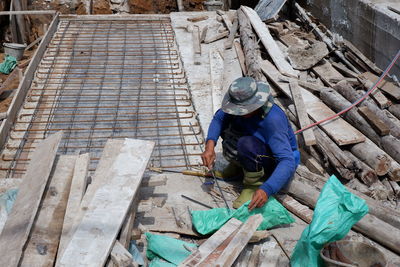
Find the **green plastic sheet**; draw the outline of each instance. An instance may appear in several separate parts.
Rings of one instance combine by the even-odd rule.
[[[188,247],[196,248],[198,246],[195,244],[186,242],[173,238],[166,236],[153,234],[149,233],[145,233],[147,241],[147,249],[146,254],[148,259],[152,260],[153,264],[152,266],[171,266],[170,262],[173,264],[178,265],[186,258],[191,254],[184,246],[185,245]],[[159,259],[162,259],[170,263],[166,263]]]
[[[256,208],[251,211],[248,210],[249,201],[244,204],[237,210],[230,210],[230,212],[225,208],[218,208],[202,211],[192,211],[192,223],[198,233],[205,235],[213,233],[222,227],[229,219],[234,218],[244,222],[251,216],[257,214],[262,214],[264,219],[258,228],[258,230],[263,230],[271,228],[278,225],[294,223],[294,219],[290,214],[274,197],[270,197],[265,205],[260,208]]]
[[[291,267],[317,266],[323,266],[323,261],[319,255],[320,251],[326,243],[333,242],[342,239],[348,233],[352,226],[368,213],[368,207],[364,200],[356,196],[348,191],[333,174],[325,184],[321,192],[316,205],[312,221],[305,229],[302,234],[300,239],[297,243],[291,258]]]
[[[17,61],[15,57],[8,55],[6,55],[5,59],[0,65],[0,72],[5,74],[9,74],[16,66],[17,65]]]

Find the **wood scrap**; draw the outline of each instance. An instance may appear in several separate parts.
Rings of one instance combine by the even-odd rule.
[[[381,136],[387,135],[391,132],[390,131],[389,127],[366,106],[363,106],[358,108],[359,113],[363,116],[366,121],[368,121],[369,125]]]
[[[306,206],[303,205],[289,195],[276,195],[277,200],[286,208],[291,212],[300,218],[307,223],[311,223],[312,218],[313,214],[313,211]]]
[[[382,90],[384,92],[392,97],[397,100],[400,100],[400,87],[396,86],[393,82],[391,82],[386,79],[384,79],[378,86],[378,88]],[[360,74],[361,75],[359,76],[372,82],[373,83],[379,79],[379,77],[369,72],[367,72]]]
[[[357,157],[364,162],[369,166],[380,176],[387,174],[390,168],[391,161],[386,153],[377,146],[371,141],[367,139],[365,142],[353,145],[350,150]]]
[[[73,227],[74,219],[76,215],[79,211],[80,204],[86,190],[87,184],[87,179],[90,157],[88,153],[81,155],[79,155],[76,161],[70,189],[66,208],[64,218],[62,229],[62,233],[60,237],[58,258],[64,251],[70,236],[72,233],[70,232]]]
[[[400,138],[400,125],[398,125],[389,118],[385,112],[378,107],[375,103],[370,100],[367,99],[360,103],[360,106],[366,106],[374,113],[383,121],[389,126],[390,130],[390,134],[391,134],[395,137]],[[333,87],[333,88],[343,96],[349,101],[354,102],[361,98],[362,94],[354,90],[348,83],[344,82],[340,82]]]
[[[235,50],[237,55],[238,60],[240,64],[241,69],[244,76],[248,75],[247,74],[247,69],[245,61],[245,56],[241,46],[240,42],[236,41],[234,41]]]
[[[345,47],[358,57],[360,60],[364,61],[365,65],[366,65],[376,74],[381,76],[382,70],[380,69],[372,62],[365,56],[352,44],[347,40],[343,40]]]
[[[202,244],[198,248],[198,249],[184,260],[179,266],[196,266],[200,263],[204,261],[210,254],[222,244],[224,240],[230,236],[236,231],[237,231],[242,224],[238,219],[232,218],[215,233]]]
[[[340,73],[334,68],[332,66],[327,60],[322,60],[320,64],[314,66],[312,70],[316,73],[319,78],[323,81],[326,86],[331,87],[333,86],[331,80],[338,80],[340,81],[344,79],[343,75]]]
[[[223,32],[215,34],[214,36],[206,38],[204,41],[205,44],[209,44],[224,38],[228,36],[229,35],[229,31],[223,31]]]
[[[365,137],[356,129],[341,118],[336,118],[336,119],[324,123],[319,126],[339,145],[343,145],[361,142],[365,141]],[[308,91],[302,88],[302,96],[304,100],[308,114],[312,120],[317,121],[321,120],[334,115],[335,113],[330,109],[318,98]],[[287,83],[278,82],[276,78],[280,76],[275,67],[267,60],[263,60],[260,64],[263,72],[268,77],[272,84],[276,86],[287,96],[291,98],[290,90]]]
[[[118,267],[138,267],[139,265],[135,262],[133,261],[132,256],[125,248],[120,242],[116,241],[110,254],[112,262]]]
[[[263,220],[262,214],[258,214],[250,217],[240,228],[236,234],[235,234],[230,242],[222,252],[221,254],[215,262],[215,266],[231,266],[239,255],[240,253],[247,244],[251,237]]]
[[[65,212],[76,160],[78,156],[72,155],[62,155],[55,164],[54,171],[49,183],[47,191],[45,192],[44,197],[34,223],[31,230],[30,235],[25,247],[22,259],[20,261],[19,266],[53,266],[56,260],[56,255],[63,226],[64,216]]]
[[[268,21],[275,20],[279,12],[283,6],[286,2],[286,0],[260,0],[254,9],[257,13],[262,21]]]
[[[260,259],[261,245],[254,245],[248,262],[248,266],[259,266],[260,264]]]
[[[343,63],[339,62],[331,62],[332,66],[338,70],[341,74],[347,77],[354,78],[358,78],[358,74],[348,69]]]
[[[279,266],[279,259],[281,255],[281,249],[277,247],[277,244],[276,244],[272,247],[266,246],[266,244],[264,244],[261,251],[260,256],[260,267],[274,267]]]
[[[199,16],[195,16],[188,18],[187,17],[187,21],[193,22],[197,22],[201,21],[206,20],[209,18],[207,15],[197,15]]]
[[[0,235],[0,253],[3,257],[0,257],[0,266],[17,266],[21,256],[23,248],[27,240],[43,195],[50,173],[52,169],[58,147],[62,137],[62,131],[50,136],[46,139],[39,143],[33,154],[22,183],[19,188],[19,192],[12,209],[4,226],[3,230]],[[17,232],[15,226],[19,226]]]
[[[132,201],[141,182],[142,176],[152,152],[154,146],[154,142],[131,139],[124,139],[123,148],[115,159],[110,159],[113,163],[112,166],[104,175],[108,181],[108,183],[98,188],[81,222],[78,226],[63,254],[60,260],[60,266],[76,266],[88,264],[99,266],[104,265],[115,240]],[[103,225],[107,225],[106,230]],[[102,218],[100,222],[98,218]]]
[[[337,50],[332,40],[323,33],[318,27],[315,23],[314,24],[305,11],[298,3],[294,3],[294,7],[300,19],[305,23],[309,25],[312,30],[313,33],[324,42],[326,43],[330,51],[333,51],[334,54],[348,67],[357,74],[360,73],[345,57],[341,51]]]
[[[293,46],[289,47],[288,51],[288,55],[290,62],[294,69],[301,70],[307,70],[313,67],[325,57],[329,54],[326,44],[323,42],[317,42],[313,44],[305,47],[299,46]]]
[[[202,51],[201,53],[200,35],[199,28],[199,27],[195,25],[193,28],[192,33],[193,48],[194,56],[194,64],[196,65],[200,65],[201,63],[201,59],[200,59]]]
[[[348,111],[342,115],[343,118],[375,143],[380,146],[381,139],[379,135],[370,124],[366,119],[357,112],[357,108],[353,108]],[[351,103],[336,91],[330,88],[321,91],[320,98],[323,102],[329,106],[334,112],[339,112],[349,107]]]
[[[201,32],[199,41],[201,42],[199,43],[204,43],[205,39],[206,39],[207,33],[209,28],[207,24],[206,26],[204,26]]]
[[[387,108],[392,105],[392,102],[384,96],[380,90],[378,89],[376,89],[369,95],[378,105],[381,109]],[[367,91],[373,87],[373,82],[363,78],[359,78],[359,79],[361,83]]]
[[[241,9],[246,15],[250,21],[255,31],[258,35],[265,48],[280,72],[284,75],[296,78],[298,77],[298,71],[294,70],[290,64],[286,60],[282,52],[271,35],[269,31],[267,26],[263,23],[257,14],[254,10],[248,7],[242,6]]]
[[[303,128],[309,125],[310,125],[310,121],[308,117],[304,101],[297,82],[295,81],[290,81],[289,85],[291,92],[293,101],[296,109],[297,117],[299,121],[300,128]],[[305,144],[308,146],[315,145],[316,143],[316,139],[312,128],[307,130],[302,132]]]
[[[230,29],[229,35],[227,40],[226,40],[224,45],[225,47],[225,49],[231,49],[234,41],[235,36],[239,28],[239,23],[238,18],[236,12],[235,15],[233,19],[232,27]]]
[[[184,11],[184,9],[183,0],[177,0],[178,11],[180,12]],[[192,19],[193,21],[193,18]]]
[[[245,60],[246,71],[246,75],[252,77],[257,80],[260,81],[266,80],[261,70],[260,65],[261,56],[256,36],[254,34],[249,20],[243,10],[239,9],[237,12],[239,21],[240,31],[240,38],[243,49]]]
[[[21,72],[22,72],[20,68],[18,66],[17,68],[13,68],[15,69],[8,75],[6,80],[1,84],[0,89],[0,95],[6,90],[13,89],[9,87],[19,78]]]
[[[349,158],[353,161],[356,169],[356,177],[368,186],[369,186],[378,181],[378,177],[375,171],[370,167],[350,152],[351,151],[344,150],[343,153]]]
[[[393,104],[395,105],[391,105],[388,109],[388,111],[392,113],[396,118],[400,120],[400,104]]]

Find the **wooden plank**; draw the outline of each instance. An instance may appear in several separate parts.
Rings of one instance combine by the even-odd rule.
[[[310,125],[310,121],[308,117],[306,109],[302,95],[300,91],[300,87],[298,85],[297,81],[294,80],[289,82],[291,92],[293,101],[296,109],[297,116],[300,126],[300,128],[303,128],[309,125]],[[307,130],[302,132],[305,144],[309,146],[317,144],[315,136],[313,132],[313,129],[309,129]]]
[[[45,188],[51,171],[59,144],[62,137],[62,131],[52,135],[43,141],[39,143],[33,154],[29,165],[23,179],[23,182],[19,188],[19,193],[0,236],[0,261],[0,266],[17,266],[21,256],[23,247],[26,242],[38,209]]]
[[[358,76],[358,74],[354,72],[347,68],[344,64],[335,62],[331,62],[331,65],[344,75],[351,78],[357,78]]]
[[[133,261],[132,256],[126,249],[119,241],[116,241],[110,254],[112,262],[118,267],[131,267],[138,266],[138,264],[137,263]]]
[[[12,83],[14,83],[14,81],[20,77],[20,73],[22,72],[20,68],[18,67],[16,67],[7,77],[7,79],[1,84],[0,89],[0,94],[1,94],[7,89],[11,89],[9,88]]]
[[[313,210],[309,209],[307,206],[303,205],[289,195],[277,195],[275,196],[284,207],[307,223],[310,224],[313,216]]]
[[[101,266],[105,264],[108,256],[113,246],[116,237],[137,191],[141,183],[142,176],[146,168],[154,147],[154,142],[131,139],[125,139],[124,144],[118,155],[113,161],[111,168],[103,174],[108,182],[99,188],[95,193],[82,220],[73,236],[60,260],[59,266],[82,266],[86,265],[97,266]]]
[[[47,14],[54,15],[58,12],[55,10],[21,10],[17,11],[0,11],[0,15],[45,15]]]
[[[244,248],[247,244],[251,237],[263,220],[262,214],[258,214],[252,216],[243,224],[239,230],[235,235],[216,261],[214,265],[224,267],[227,266],[231,266]]]
[[[400,100],[400,88],[393,83],[385,79],[378,85],[378,88],[397,100]],[[372,83],[376,83],[374,82],[378,81],[379,77],[369,72],[365,72],[360,75],[360,77],[362,77],[366,79],[371,81]]]
[[[319,125],[339,146],[343,145],[359,143],[365,141],[365,136],[351,125],[341,118],[336,118]],[[308,114],[313,121],[318,121],[329,117],[335,114],[330,108],[320,101],[320,99],[315,96],[310,92],[302,88],[301,87],[301,92],[306,108]],[[292,99],[288,83],[277,82],[277,78],[280,77],[280,73],[276,69],[268,60],[263,60],[260,64],[264,73],[274,85],[275,85],[287,96]]]
[[[298,71],[294,70],[291,66],[286,60],[282,52],[271,35],[269,31],[267,26],[263,23],[257,14],[254,10],[248,7],[242,6],[241,8],[246,15],[249,19],[253,27],[267,51],[270,56],[280,72],[285,75],[297,78],[299,73]]]
[[[233,19],[233,23],[231,28],[230,29],[229,35],[227,40],[226,40],[224,45],[225,47],[225,49],[231,49],[234,41],[234,39],[239,27],[239,23],[238,18],[236,12]]]
[[[279,12],[283,6],[286,2],[286,0],[260,0],[254,9],[257,13],[262,21],[268,21],[275,20]]]
[[[54,266],[58,246],[63,224],[64,216],[74,170],[74,166],[76,161],[77,156],[73,155],[62,155],[56,164],[54,174],[51,176],[49,185],[41,205],[36,219],[31,231],[30,236],[23,254],[22,261],[19,266],[27,267],[36,266]]]
[[[16,15],[16,16],[20,38],[21,43],[26,43],[27,36],[26,27],[26,23],[24,18],[23,15]],[[13,4],[14,9],[17,11],[22,11],[20,0],[13,0],[12,4]]]
[[[216,49],[210,49],[209,52],[210,74],[210,78],[211,86],[210,85],[211,93],[211,106],[213,115],[220,108],[222,101],[223,95],[222,88],[224,69],[224,60]]]
[[[367,106],[363,106],[358,108],[359,113],[362,115],[380,136],[387,135],[390,133],[390,128],[381,120],[377,117],[375,113],[373,113]]]
[[[224,31],[220,33],[218,33],[215,35],[204,40],[204,43],[207,44],[217,41],[226,37],[229,35],[229,31]]]
[[[242,225],[242,222],[234,218],[232,218],[215,233],[202,244],[200,245],[198,249],[184,260],[179,266],[183,267],[184,266],[197,266],[197,264],[205,260],[214,250],[220,246],[225,239],[226,239],[235,231]]]
[[[277,245],[275,241],[275,246],[273,247],[267,247],[264,245],[261,250],[260,257],[260,267],[275,267],[280,266],[279,263],[279,259],[281,254],[281,250]]]
[[[324,84],[328,86],[328,87],[332,87],[332,81],[340,80],[344,79],[344,76],[340,73],[326,60],[322,60],[323,63],[313,67],[312,70],[316,73],[318,77],[320,77]]]
[[[177,0],[178,11],[180,12],[184,11],[184,9],[183,0]]]
[[[242,70],[243,75],[246,76],[247,74],[247,68],[245,62],[245,56],[240,43],[239,41],[234,41],[235,50],[237,55],[238,60],[240,64],[240,66]]]
[[[57,28],[59,20],[58,13],[54,18],[51,24],[42,41],[36,51],[29,65],[24,74],[23,81],[20,83],[15,96],[12,101],[8,111],[7,118],[3,122],[0,128],[0,148],[4,147],[8,135],[9,135],[11,127],[16,119],[18,112],[25,99],[27,93],[32,81],[34,78],[34,74],[47,47],[53,35]]]
[[[71,237],[74,223],[75,217],[79,212],[80,207],[87,185],[87,178],[89,166],[90,159],[89,152],[78,156],[75,166],[70,190],[62,230],[58,252],[57,261],[59,261],[60,257],[63,253]]]
[[[382,70],[380,69],[372,62],[366,57],[352,44],[349,41],[345,40],[344,39],[344,43],[347,48],[358,57],[372,70],[377,74],[380,75],[382,72]]]
[[[201,51],[200,36],[200,32],[199,27],[195,25],[193,28],[192,33],[193,51],[194,52],[193,59],[195,65],[200,65],[201,63]]]

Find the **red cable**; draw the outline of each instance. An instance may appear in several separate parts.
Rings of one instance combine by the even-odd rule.
[[[339,112],[334,115],[319,121],[311,124],[303,128],[296,131],[295,134],[297,134],[302,132],[308,129],[318,125],[322,123],[333,119],[345,113],[360,103],[368,97],[377,87],[382,81],[394,65],[400,56],[400,50],[399,50],[396,55],[386,69],[382,74],[378,80],[361,98],[352,104],[347,108]]]

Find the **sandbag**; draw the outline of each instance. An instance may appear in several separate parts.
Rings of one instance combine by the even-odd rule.
[[[291,258],[291,267],[316,266],[323,266],[323,262],[320,257],[319,253],[325,244],[342,239],[350,230],[352,226],[368,213],[368,206],[364,200],[349,192],[333,174],[322,189],[316,205],[311,223],[305,229],[302,234],[300,239],[297,243]]]
[[[184,246],[184,245],[188,247],[195,248],[198,246],[192,243],[185,242],[177,239],[166,236],[153,234],[149,233],[145,233],[147,241],[147,249],[146,254],[149,260],[157,259],[153,264],[161,264],[163,263],[156,258],[160,258],[173,264],[178,265],[191,254]],[[153,265],[156,266],[162,266],[160,265]]]
[[[232,218],[235,218],[245,223],[249,217],[256,214],[262,214],[264,219],[257,230],[265,230],[278,225],[294,223],[294,219],[286,209],[273,197],[269,197],[268,201],[262,208],[256,208],[251,211],[248,210],[249,201],[244,204],[237,210],[229,210],[225,208],[218,208],[201,211],[191,211],[193,225],[198,233],[205,235],[213,233],[222,227],[226,222]]]

